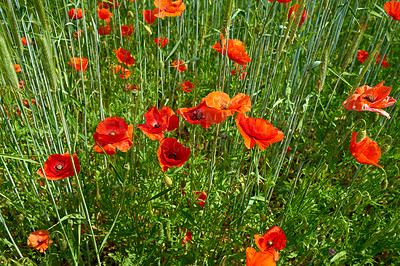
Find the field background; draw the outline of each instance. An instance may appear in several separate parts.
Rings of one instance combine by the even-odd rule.
[[[399,223],[400,219],[399,122],[398,103],[385,109],[392,119],[369,112],[347,111],[341,104],[355,88],[365,84],[372,87],[385,80],[385,85],[393,88],[390,96],[399,99],[399,21],[391,20],[383,8],[384,1],[326,0],[292,0],[288,5],[270,1],[220,0],[184,0],[186,8],[181,17],[158,19],[152,26],[145,22],[141,11],[156,8],[151,1],[121,1],[122,5],[112,8],[111,35],[97,35],[97,29],[106,24],[97,18],[96,1],[5,0],[0,2],[0,59],[1,63],[0,124],[0,207],[0,254],[2,263],[84,265],[244,265],[246,247],[255,247],[253,234],[264,234],[270,226],[278,225],[285,231],[288,241],[285,249],[280,252],[279,265],[363,265],[368,264],[395,265],[400,259]],[[135,125],[144,123],[144,113],[152,106],[178,108],[195,106],[210,92],[219,90],[233,96],[241,92],[250,96],[253,106],[249,116],[266,119],[285,134],[284,139],[262,151],[258,147],[247,149],[232,117],[207,129],[186,123],[180,116],[180,129],[164,134],[178,139],[186,147],[192,148],[190,158],[183,166],[162,172],[156,154],[159,143],[145,136]],[[107,117],[121,117],[134,126],[133,145],[129,152],[107,156],[95,153],[93,135],[98,124]],[[47,181],[35,173],[50,154],[76,152],[81,164],[80,175],[57,181]],[[349,152],[350,133],[364,129],[381,146],[391,146],[378,161],[383,168],[359,164]],[[232,76],[233,62],[210,47],[221,39],[221,32],[244,43],[252,60],[247,66],[245,80]],[[115,76],[110,68],[118,63],[113,50],[120,47],[129,50],[136,61],[127,80]],[[29,233],[40,229],[47,229],[54,242],[44,254],[26,246]],[[355,58],[359,49],[388,56],[389,68],[376,64],[372,57],[363,64]],[[300,27],[299,20],[287,19],[289,7],[297,3],[310,15]],[[75,71],[68,63],[71,57],[85,57],[90,61],[86,72]],[[198,205],[191,191],[204,191],[209,195],[204,208]],[[82,8],[87,11],[81,20],[70,20],[67,13],[72,8]],[[170,64],[175,60],[185,60],[189,69],[178,73]],[[190,93],[177,88],[184,79],[193,82],[196,88]],[[135,25],[132,36],[121,36],[121,25]],[[171,40],[161,49],[152,41],[161,36]],[[193,235],[191,243],[181,244],[188,229]],[[27,36],[35,43],[24,47],[19,38]],[[127,84],[141,87],[136,94],[125,88]],[[22,71],[17,74],[9,63],[20,64]],[[24,99],[35,99],[36,103],[24,106]],[[82,31],[82,36],[75,40],[74,33]],[[173,181],[170,187],[164,182],[167,177]],[[334,249],[337,254],[331,255],[328,249]],[[19,81],[24,81],[26,86],[19,87]]]

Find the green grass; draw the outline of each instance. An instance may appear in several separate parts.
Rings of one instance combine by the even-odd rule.
[[[357,87],[366,84],[372,87],[384,80],[392,89],[390,96],[399,99],[399,21],[390,20],[383,8],[384,1],[299,0],[310,15],[299,28],[299,21],[287,20],[288,10],[296,1],[285,4],[266,1],[221,0],[217,1],[184,1],[186,8],[181,17],[159,19],[151,26],[144,21],[141,11],[155,8],[152,1],[124,1],[120,7],[112,8],[111,35],[99,36],[96,30],[105,23],[98,19],[95,1],[49,1],[44,0],[18,1],[8,0],[0,3],[1,92],[0,97],[0,168],[2,175],[0,182],[0,253],[2,264],[96,265],[245,265],[246,247],[255,247],[253,234],[264,234],[271,226],[278,225],[285,231],[288,243],[280,253],[279,265],[361,265],[370,264],[393,265],[400,260],[399,221],[399,120],[398,103],[384,109],[392,115],[390,120],[371,112],[346,111],[341,104]],[[232,117],[207,129],[186,123],[181,116],[179,129],[164,134],[176,138],[192,152],[184,166],[162,172],[156,154],[159,144],[145,136],[135,125],[142,124],[149,107],[166,105],[175,111],[179,108],[196,106],[209,92],[222,90],[232,97],[238,93],[249,94],[252,104],[251,117],[266,119],[285,134],[284,139],[261,151],[257,146],[248,151]],[[98,124],[107,117],[121,117],[134,126],[133,145],[128,152],[107,156],[95,153],[93,135]],[[389,142],[391,147],[378,161],[383,168],[359,164],[349,152],[350,133],[367,128],[367,135],[382,147]],[[47,181],[35,173],[50,155],[67,152],[77,153],[82,167],[79,175],[56,181]],[[234,63],[210,47],[220,41],[219,32],[229,32],[229,38],[242,40],[252,61],[246,67],[247,78],[242,80],[230,74]],[[136,61],[127,80],[114,76],[110,68],[118,62],[113,50],[120,47],[129,50]],[[26,245],[30,232],[47,229],[54,242],[43,255]],[[386,54],[389,68],[382,67],[371,57],[363,65],[355,58],[359,49]],[[67,64],[72,56],[90,59],[86,73],[76,71]],[[70,20],[66,12],[75,7],[86,9],[84,19]],[[199,206],[190,191],[204,191],[209,195],[204,208]],[[195,90],[189,93],[177,89],[178,84],[185,79],[195,83]],[[187,62],[187,72],[178,72],[170,65],[175,59]],[[122,36],[119,30],[121,25],[134,25],[135,29],[131,37]],[[160,49],[152,40],[160,36],[171,40]],[[190,244],[182,244],[187,229],[194,235]],[[35,44],[22,46],[19,39],[28,35]],[[137,94],[125,89],[126,84],[141,86]],[[36,105],[23,106],[24,99],[35,99]],[[23,72],[15,73],[13,64],[19,64]],[[74,33],[82,29],[83,36],[75,40]],[[172,186],[166,186],[165,177],[172,179]],[[18,82],[24,80],[25,86],[19,89]],[[329,249],[334,249],[337,255],[330,255]],[[368,25],[364,32],[359,25]]]

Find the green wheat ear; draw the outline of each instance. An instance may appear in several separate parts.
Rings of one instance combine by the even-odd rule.
[[[51,87],[51,91],[55,91],[57,87],[57,77],[55,69],[55,66],[53,58],[53,52],[51,44],[51,40],[49,35],[45,33],[45,35],[37,38],[42,48],[40,51],[43,57],[42,63],[45,72],[50,81]]]
[[[8,48],[10,47],[7,44],[3,34],[4,30],[0,30],[0,56],[1,68],[4,73],[6,73],[5,77],[6,77],[10,85],[14,88],[18,88],[19,84],[18,83],[18,79],[17,75],[15,71],[14,65],[11,59],[10,54]]]
[[[33,0],[33,3],[36,10],[38,14],[39,20],[41,24],[41,25],[44,30],[45,31],[49,29],[49,25],[46,18],[46,14],[45,13],[43,0]]]
[[[9,1],[5,1],[5,10],[8,15],[8,20],[11,31],[11,35],[14,40],[14,43],[17,44],[19,50],[21,53],[23,48],[22,46],[21,37],[20,37],[17,25],[17,23],[14,12],[12,11],[12,7]]]

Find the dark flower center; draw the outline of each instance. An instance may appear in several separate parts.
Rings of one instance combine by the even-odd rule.
[[[112,131],[108,134],[111,135],[113,135],[111,136],[116,135],[116,132]]]
[[[59,171],[63,169],[64,168],[64,164],[62,163],[58,163],[54,168],[57,170],[55,171]]]
[[[205,119],[205,116],[204,116],[202,111],[197,110],[193,112],[193,120],[195,120],[199,121]]]
[[[154,124],[153,126],[154,128],[158,128],[162,125],[160,124]]]
[[[267,244],[268,247],[272,247],[274,243],[272,242],[274,241],[268,241]]]
[[[169,159],[176,159],[176,154],[174,153],[172,153],[167,156]]]
[[[43,240],[42,239],[38,239],[38,242],[39,244],[43,242]]]
[[[362,98],[363,99],[367,100],[367,101],[372,103],[373,101],[374,103],[374,97],[371,95],[367,95]]]
[[[229,104],[223,104],[221,107],[222,110],[228,110],[229,106]]]

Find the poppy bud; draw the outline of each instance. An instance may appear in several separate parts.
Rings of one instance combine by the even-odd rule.
[[[158,234],[159,238],[163,238],[164,237],[164,233],[163,224],[161,223],[160,222],[159,227]]]
[[[361,131],[357,133],[356,138],[356,140],[355,138],[357,144],[361,142],[366,136],[366,130],[361,130]]]
[[[169,187],[171,187],[173,184],[172,179],[166,176],[164,179],[165,184]]]
[[[380,116],[380,114],[378,113],[374,113],[374,120],[375,122],[379,120]]]
[[[24,216],[25,215],[21,214],[17,216],[17,221],[18,223],[22,223],[24,220]]]
[[[380,149],[381,149],[381,152],[384,153],[388,152],[390,150],[391,146],[392,145],[387,144],[383,144]]]
[[[64,239],[59,242],[60,244],[61,251],[62,250],[66,250],[68,245],[66,240]]]
[[[130,168],[129,164],[125,164],[124,167],[126,170],[130,170]]]
[[[128,11],[128,16],[132,18],[134,17],[134,15],[132,11]]]
[[[386,177],[384,178],[382,179],[384,180],[382,180],[380,185],[381,189],[382,190],[383,190],[387,189],[388,185],[388,181]]]

